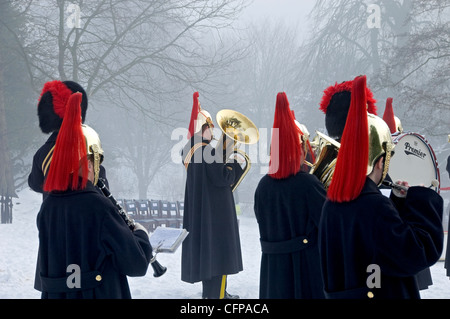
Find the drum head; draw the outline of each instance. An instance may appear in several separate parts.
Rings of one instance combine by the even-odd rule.
[[[435,180],[440,181],[435,155],[431,147],[425,139],[420,135],[416,133],[404,133],[393,137],[393,141],[395,145],[395,153],[390,162],[389,171],[389,175],[393,182],[399,181],[407,181],[411,187],[412,186],[424,185],[425,187],[429,187],[434,179]],[[435,191],[439,192],[439,186],[437,187],[432,187]]]

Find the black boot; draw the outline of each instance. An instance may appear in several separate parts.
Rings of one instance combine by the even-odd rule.
[[[224,299],[240,299],[239,295],[233,295],[229,294],[226,290],[225,293],[223,300]]]

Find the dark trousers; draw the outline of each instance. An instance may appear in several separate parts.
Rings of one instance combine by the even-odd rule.
[[[203,280],[202,283],[203,289],[202,298],[207,299],[223,299],[225,294],[226,284],[227,278],[226,274],[221,276],[215,276],[208,280]]]

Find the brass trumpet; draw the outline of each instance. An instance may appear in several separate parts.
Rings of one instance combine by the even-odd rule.
[[[236,111],[228,109],[223,109],[217,113],[216,120],[222,132],[222,136],[218,141],[222,141],[224,151],[226,148],[226,141],[228,137],[232,141],[234,150],[231,155],[240,154],[245,160],[246,164],[240,177],[235,183],[231,185],[233,192],[239,185],[251,167],[251,162],[249,156],[243,151],[239,149],[240,144],[254,144],[258,142],[259,138],[259,132],[255,124],[246,116]],[[229,158],[224,158],[224,162],[228,162]]]
[[[327,190],[330,185],[337,159],[337,155],[340,147],[340,143],[331,138],[324,134],[316,131],[316,135],[311,144],[312,149],[315,153],[316,158],[315,163],[310,163],[307,161],[304,162],[311,167],[310,174],[314,174],[322,183]]]

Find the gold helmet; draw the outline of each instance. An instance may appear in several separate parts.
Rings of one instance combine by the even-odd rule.
[[[301,132],[299,135],[300,142],[302,147],[303,147],[304,155],[305,165],[310,166],[315,162],[315,157],[309,140],[310,138],[310,134],[306,126],[298,121],[296,119],[294,110],[290,109],[293,116],[295,124],[299,128]]]
[[[201,131],[202,127],[204,124],[208,124],[210,127],[214,127],[212,120],[212,118],[209,112],[200,108],[200,110],[198,114],[195,126],[195,131],[194,133]]]
[[[401,122],[401,120],[396,116],[394,116],[395,124],[396,128],[396,132],[402,133],[403,132],[403,128]]]
[[[86,141],[86,145],[87,155],[91,157],[93,161],[94,165],[94,180],[93,184],[96,185],[99,177],[100,165],[103,161],[103,150],[101,146],[101,142],[98,133],[94,129],[87,125],[83,123],[82,128],[83,134]]]
[[[367,113],[368,117],[369,137],[369,158],[367,166],[367,170],[366,175],[369,175],[371,173],[376,162],[381,156],[385,155],[385,164],[382,178],[379,183],[379,186],[386,176],[389,168],[390,159],[393,154],[393,151],[395,146],[392,140],[390,130],[388,126],[384,120],[377,116],[369,113]]]
[[[305,138],[309,140],[310,136],[310,134],[307,128],[304,124],[302,124],[296,120],[294,120],[294,121],[298,128],[302,131],[305,136]]]

